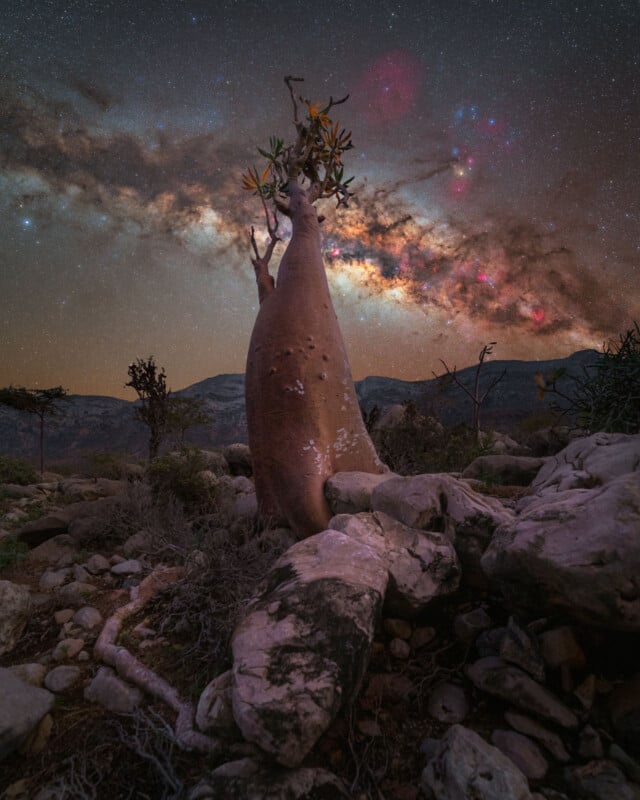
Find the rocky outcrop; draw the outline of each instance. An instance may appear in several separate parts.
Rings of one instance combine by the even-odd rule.
[[[330,528],[339,530],[361,541],[365,541],[378,552],[389,573],[389,581],[385,595],[384,608],[386,613],[409,619],[414,617],[428,605],[435,597],[453,592],[459,587],[460,567],[454,548],[444,534],[412,529],[382,512],[338,515],[330,521]]]
[[[462,473],[462,478],[470,478],[507,485],[528,486],[534,479],[547,459],[527,456],[503,454],[505,455],[486,455],[477,457]]]
[[[620,630],[640,631],[640,500],[640,437],[617,434],[598,434],[575,441],[542,468],[532,485],[530,494],[519,503],[516,516],[501,525],[481,561],[482,569],[516,607],[566,613],[577,621]]]
[[[245,739],[257,744],[279,763],[291,767],[299,764],[334,718],[344,702],[354,697],[359,688],[367,663],[376,620],[381,607],[388,580],[387,568],[373,546],[336,531],[326,531],[295,544],[276,563],[266,578],[261,592],[249,607],[248,613],[232,635],[233,679],[232,698],[234,717]]]
[[[469,584],[486,588],[486,579],[480,565],[480,560],[491,539],[494,530],[512,519],[512,512],[496,499],[476,493],[465,481],[459,480],[447,474],[425,474],[411,477],[392,477],[375,487],[371,495],[371,506],[374,511],[381,511],[410,527],[423,530],[442,532],[453,542],[462,566],[463,580]]]

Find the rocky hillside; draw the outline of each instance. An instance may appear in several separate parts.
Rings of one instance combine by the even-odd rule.
[[[46,456],[48,462],[78,458],[85,452],[95,450],[143,454],[146,450],[146,428],[133,417],[134,403],[114,398],[72,395],[65,405],[65,414],[47,421]],[[550,410],[551,400],[537,400],[533,377],[536,372],[549,373],[563,366],[570,375],[580,375],[584,367],[595,362],[599,356],[595,351],[579,351],[568,358],[546,361],[489,361],[483,368],[481,386],[486,385],[505,370],[505,377],[488,398],[483,408],[482,424],[485,428],[509,432],[523,419]],[[446,426],[470,421],[470,402],[463,390],[454,384],[438,379],[410,382],[374,376],[355,383],[362,407],[369,411],[376,405],[382,410],[411,399],[422,411],[438,416]],[[174,394],[189,397],[203,397],[214,420],[213,424],[192,429],[188,434],[188,440],[202,448],[247,441],[244,401],[244,375],[226,374],[206,379]],[[37,422],[28,415],[0,407],[0,453],[24,457],[35,457],[38,451]],[[475,374],[475,366],[457,372],[459,379],[471,387]]]

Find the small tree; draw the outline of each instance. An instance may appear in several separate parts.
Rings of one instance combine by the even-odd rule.
[[[213,421],[213,417],[206,409],[205,401],[199,397],[169,396],[166,426],[167,431],[176,434],[176,443],[180,448],[184,448],[184,440],[187,429],[199,425],[208,424]]]
[[[480,388],[481,371],[487,356],[491,355],[496,342],[491,342],[483,346],[478,357],[478,364],[476,369],[472,388],[467,387],[459,378],[456,372],[456,366],[451,370],[444,360],[440,359],[446,371],[447,376],[452,380],[468,395],[472,402],[472,428],[474,432],[476,444],[480,444],[480,413],[482,405],[488,396],[495,387],[506,375],[506,370],[503,370],[501,374],[492,379],[488,386],[482,392]]]
[[[562,409],[563,413],[573,415],[581,427],[590,432],[600,431],[633,434],[640,433],[640,325],[635,321],[632,328],[619,335],[617,343],[612,342],[604,344],[601,356],[596,363],[583,368],[582,376],[569,376],[563,367],[546,376],[541,373],[535,375],[539,398],[543,399],[548,392],[565,401]],[[557,382],[565,377],[573,379],[573,388],[558,389]]]
[[[146,360],[138,359],[128,367],[128,374],[131,380],[124,385],[134,389],[137,393],[141,404],[135,408],[135,416],[149,428],[149,459],[151,460],[157,456],[162,436],[166,432],[170,403],[170,392],[166,385],[166,374],[164,368],[158,368],[152,355]]]
[[[40,473],[44,473],[44,434],[45,418],[54,416],[63,413],[58,403],[67,397],[67,391],[61,386],[44,389],[27,389],[23,387],[16,387],[10,386],[0,390],[0,404],[35,415],[39,420]]]

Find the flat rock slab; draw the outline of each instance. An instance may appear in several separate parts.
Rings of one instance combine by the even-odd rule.
[[[526,778],[510,759],[471,730],[460,725],[453,725],[439,742],[434,753],[422,774],[421,787],[430,800],[504,800],[532,800]]]
[[[534,680],[522,670],[496,657],[491,656],[481,659],[468,666],[465,671],[467,675],[477,688],[502,699],[521,709],[566,728],[575,728],[578,724],[578,720],[574,713],[552,693]]]
[[[290,767],[297,766],[332,722],[344,702],[353,698],[359,689],[368,661],[369,651],[388,580],[388,572],[384,561],[372,546],[340,532],[328,530],[299,542],[288,550],[269,571],[257,597],[249,606],[247,615],[237,628],[232,639],[233,663],[232,705],[235,719],[245,739],[255,743],[281,764]]]
[[[45,689],[35,687],[22,681],[8,669],[0,668],[0,761],[22,745],[28,737],[54,705],[55,696]]]
[[[636,471],[612,479],[592,488],[549,489],[529,501],[516,519],[500,528],[481,559],[482,570],[516,608],[535,609],[536,613],[564,613],[580,623],[633,632],[640,632],[640,535],[640,473]]]

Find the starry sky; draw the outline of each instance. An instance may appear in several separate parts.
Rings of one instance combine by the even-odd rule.
[[[313,3],[294,0],[0,0],[0,385],[63,386],[71,392],[134,398],[124,386],[130,361],[153,354],[174,390],[224,372],[241,372],[258,305],[248,240],[250,225],[263,229],[260,202],[241,188],[241,172],[261,160],[255,145],[266,146],[271,133],[290,140],[294,132],[284,75],[304,76],[301,92],[315,103],[351,94],[334,116],[353,133],[354,149],[343,158],[357,194],[346,211],[324,201],[323,248],[330,284],[356,380],[372,373],[416,381],[442,372],[441,358],[460,368],[475,363],[483,343],[496,341],[493,358],[549,359],[599,345],[640,318],[640,4],[635,0],[317,0]]]

